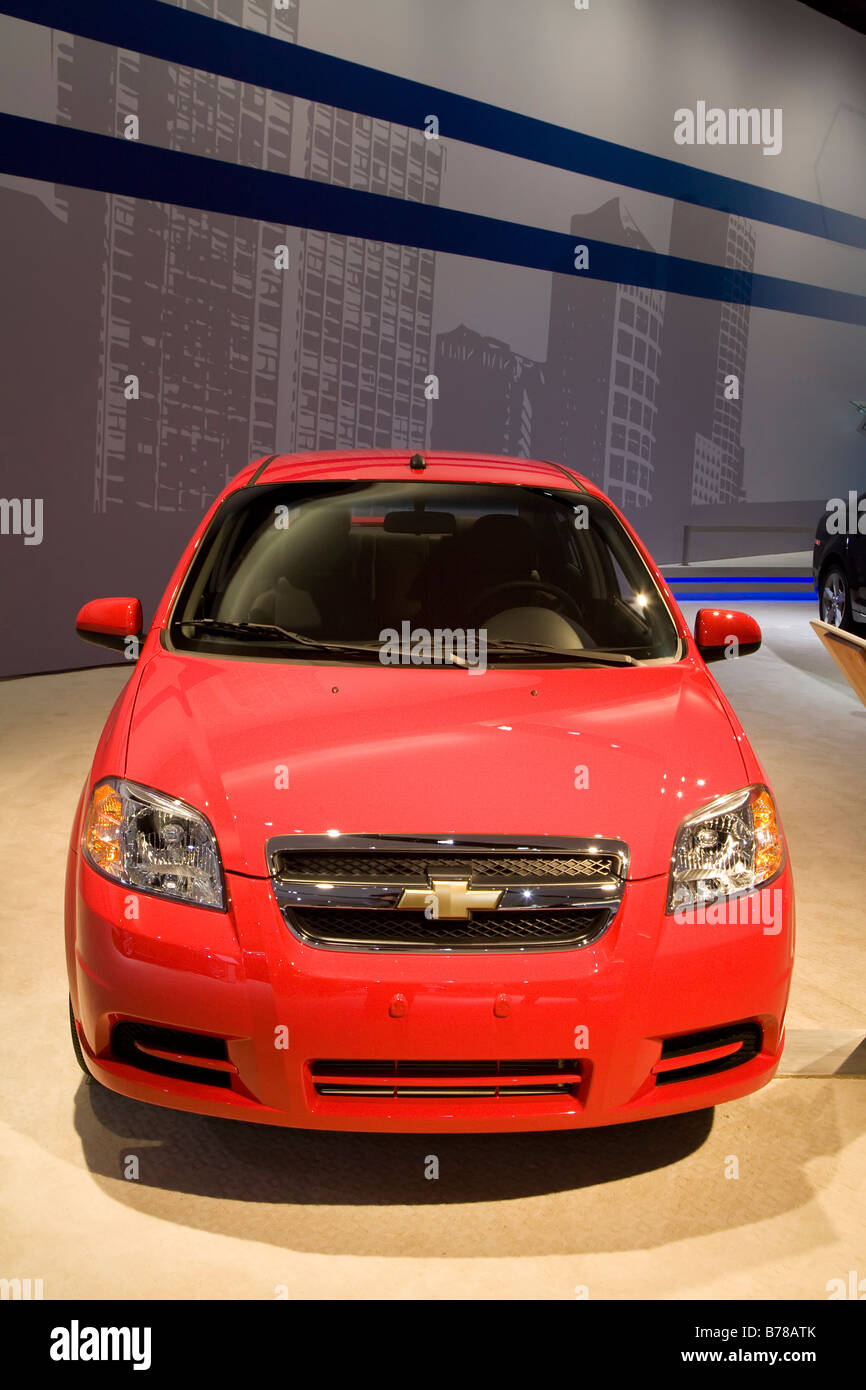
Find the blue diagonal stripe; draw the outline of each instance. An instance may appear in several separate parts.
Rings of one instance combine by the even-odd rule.
[[[329,55],[153,0],[0,0],[0,12],[129,50],[420,130],[428,113],[439,117],[440,135],[616,184],[754,219],[856,247],[866,248],[866,219],[594,137],[519,113]]]
[[[8,174],[294,226],[602,280],[856,324],[866,324],[866,297],[597,241],[589,241],[589,270],[573,270],[573,235],[270,172],[26,118],[0,113],[0,169]]]

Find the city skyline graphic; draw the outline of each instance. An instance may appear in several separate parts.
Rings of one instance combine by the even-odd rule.
[[[862,326],[832,318],[712,300],[593,278],[595,271],[558,274],[486,255],[483,224],[465,250],[424,250],[382,240],[317,231],[291,193],[272,222],[193,206],[105,192],[54,178],[8,173],[0,177],[0,282],[8,342],[0,436],[8,498],[44,499],[44,544],[7,537],[2,620],[13,634],[0,674],[79,667],[93,660],[68,617],[96,593],[140,596],[147,622],[203,511],[251,458],[315,449],[443,449],[546,458],[586,475],[623,508],[660,566],[806,552],[826,495],[846,495],[862,471],[862,443],[849,401],[861,398]],[[344,197],[425,204],[419,215],[436,236],[440,216],[497,220],[589,243],[649,255],[719,268],[746,291],[749,273],[819,292],[853,289],[856,250],[789,230],[504,154],[455,138],[443,120],[440,138],[427,139],[427,100],[405,124],[392,123],[6,17],[1,61],[11,115],[113,139],[110,158],[146,166],[149,148],[225,164],[349,190]],[[411,10],[411,35],[369,30],[350,1],[162,0],[164,5],[259,34],[277,52],[293,43],[334,62],[346,46],[374,72],[423,80],[518,111],[529,102],[577,133],[591,130],[598,111],[573,102],[565,68],[533,88],[498,30],[496,82],[468,43],[463,70],[421,5]],[[847,205],[843,176],[855,128],[834,118],[845,87],[837,72],[815,163],[829,208]],[[654,96],[648,81],[632,92],[619,139],[637,141],[639,103]],[[665,158],[664,128],[640,125],[645,150]],[[801,128],[797,151],[815,143]]]
[[[744,500],[742,418],[749,322],[749,307],[689,298],[627,285],[553,274],[546,360],[534,361],[514,352],[508,344],[461,325],[437,338],[435,367],[441,395],[434,407],[432,446],[550,458],[592,479],[624,510],[641,509],[660,497],[682,507]],[[755,232],[747,220],[677,202],[672,213],[671,253],[690,259],[711,258],[738,276],[754,269]],[[643,250],[654,251],[620,200],[613,198],[591,213],[573,217],[569,228],[575,241],[608,240]],[[727,398],[726,380],[736,377],[736,399]]]
[[[275,248],[285,241],[285,228],[111,194],[105,196],[100,226],[97,203],[84,189],[65,192],[69,235],[102,256],[98,302],[99,340],[93,506],[99,512],[132,505],[162,511],[205,509],[241,463],[270,447],[276,428],[283,280],[275,265]],[[202,72],[62,35],[55,35],[54,54],[58,88],[58,123],[119,135],[129,117],[135,117],[151,143],[280,172],[290,171],[292,99]],[[180,6],[253,28],[292,43],[297,37],[297,0],[278,10],[266,0],[189,0]]]
[[[434,335],[436,252],[310,230],[300,232],[300,254],[288,268],[275,268],[276,249],[286,244],[286,228],[130,198],[69,189],[62,193],[68,234],[97,259],[98,360],[92,502],[99,513],[131,506],[158,511],[201,511],[246,460],[269,452],[343,448],[444,448],[550,458],[590,477],[628,512],[665,497],[675,507],[743,499],[742,415],[749,309],[570,275],[552,275],[546,360],[537,362],[461,322]],[[414,130],[59,35],[55,45],[59,121],[115,135],[135,115],[151,140],[169,147],[289,173],[296,113],[306,105],[303,174],[309,179],[439,206],[446,176],[446,145]],[[755,264],[755,229],[741,218],[675,203],[669,252],[749,273]],[[170,0],[295,43],[299,24],[298,0],[278,10],[263,0]],[[571,219],[571,236],[654,250],[618,197]],[[277,439],[278,407],[289,399],[290,438]],[[726,400],[723,383],[732,372],[738,380],[738,400]],[[294,314],[287,308],[292,277]]]
[[[297,318],[298,364],[293,449],[376,448],[424,448],[429,442],[425,380],[430,369],[436,256],[432,251],[308,230],[302,233],[301,276]],[[418,131],[317,104],[310,105],[304,170],[306,178],[438,206],[445,160],[444,148]]]

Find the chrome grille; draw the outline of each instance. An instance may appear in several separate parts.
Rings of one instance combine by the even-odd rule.
[[[605,881],[617,875],[617,862],[610,856],[581,857],[540,854],[533,857],[501,854],[479,855],[455,854],[449,857],[427,853],[422,855],[348,854],[329,852],[314,854],[280,852],[274,857],[277,876],[291,879],[322,880],[351,878],[360,881],[419,881],[434,873],[453,874],[467,872],[475,882],[528,881],[549,880]]]
[[[422,913],[290,909],[286,913],[300,935],[309,942],[334,946],[385,945],[462,949],[499,946],[511,949],[556,945],[584,945],[604,932],[610,917],[610,908],[604,907],[578,913],[570,911],[473,912],[469,920],[426,919]]]
[[[266,846],[273,887],[287,925],[303,942],[326,949],[408,951],[513,951],[576,948],[594,941],[608,928],[620,904],[628,867],[628,846],[617,840],[538,837],[529,842],[510,837],[342,835],[274,837]]]

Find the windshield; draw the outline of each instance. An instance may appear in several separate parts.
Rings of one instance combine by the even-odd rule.
[[[250,487],[231,495],[214,518],[180,591],[169,628],[169,640],[177,649],[280,660],[333,660],[387,664],[480,666],[489,663],[620,665],[679,657],[679,640],[671,616],[641,556],[609,506],[583,493],[509,485],[413,481],[307,482]]]

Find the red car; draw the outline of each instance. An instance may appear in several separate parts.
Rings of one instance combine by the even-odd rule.
[[[138,600],[112,597],[87,604],[76,620],[81,635],[139,658],[107,721],[75,818],[68,861],[66,931],[73,1041],[82,1067],[114,1092],[183,1110],[301,1128],[416,1132],[534,1130],[611,1124],[708,1107],[755,1091],[773,1076],[781,1053],[793,947],[793,892],[785,844],[766,776],[706,663],[760,645],[758,625],[745,614],[702,609],[692,635],[659,571],[619,511],[588,481],[552,463],[500,457],[392,452],[285,455],[251,463],[223,492],[195,532],[145,635]]]

